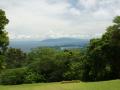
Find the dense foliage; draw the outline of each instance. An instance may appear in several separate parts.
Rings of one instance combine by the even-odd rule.
[[[25,53],[21,50],[20,49],[10,48],[6,50],[6,48],[8,44],[8,37],[6,36],[6,32],[4,31],[4,27],[8,22],[8,20],[6,19],[4,11],[0,10],[0,19],[5,19],[0,21],[0,68],[2,71],[0,74],[0,84],[18,84],[27,83],[48,82],[56,82],[66,80],[71,80],[92,81],[96,81],[105,80],[116,79],[120,78],[120,16],[117,16],[113,21],[113,25],[108,27],[105,33],[106,34],[103,34],[101,38],[93,39],[90,40],[90,42],[86,48],[79,49],[61,50],[53,48],[46,47],[40,48],[36,48],[32,50],[29,52]],[[3,36],[5,37],[3,39],[2,35]]]
[[[93,39],[91,40],[87,50],[86,55],[87,59],[84,61],[88,62],[86,64],[86,66],[90,68],[86,68],[87,73],[86,71],[87,76],[85,78],[88,80],[97,81],[95,80],[100,80],[113,79],[120,78],[120,16],[117,16],[113,21],[114,24],[113,25],[108,27],[106,32],[101,38],[97,39]]]
[[[5,60],[6,64],[6,68],[10,69],[11,67],[11,69],[14,68],[19,68],[23,66],[26,60],[26,53],[25,53],[19,49],[12,48],[8,48],[5,54],[6,59]]]
[[[5,13],[4,11],[0,9],[0,72],[2,68],[3,69],[4,68],[3,63],[4,65],[4,58],[5,60],[4,54],[7,48],[9,40],[7,34],[7,33],[4,29],[7,24],[8,24],[9,20],[6,18]]]
[[[24,83],[25,78],[24,80],[25,76],[24,78],[25,72],[26,69],[24,68],[18,68],[16,69],[8,69],[4,71],[1,72],[0,77],[0,83],[5,85],[9,85],[7,84],[12,85],[20,84]]]

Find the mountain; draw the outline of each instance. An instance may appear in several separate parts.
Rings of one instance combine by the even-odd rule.
[[[48,39],[40,41],[10,41],[10,43],[9,47],[17,48],[21,48],[22,50],[27,51],[31,49],[32,48],[41,47],[45,47],[45,46],[50,47],[54,47],[58,46],[56,47],[67,48],[76,48],[83,47],[90,41],[87,39],[83,39],[69,38],[60,38],[56,39]]]

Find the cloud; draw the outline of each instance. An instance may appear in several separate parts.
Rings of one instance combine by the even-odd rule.
[[[74,8],[70,8],[69,12],[71,15],[80,16],[81,14],[81,13],[78,9]]]
[[[50,38],[48,39],[64,38],[62,37],[67,38],[77,38],[84,39],[88,39],[96,37],[100,37],[102,35],[99,33],[94,35],[92,34],[87,34],[73,33],[70,34],[62,32],[57,32],[50,30],[52,31],[50,31],[44,35],[42,36],[41,36],[38,34],[34,35],[34,38],[33,35],[29,34],[29,35],[24,34],[20,34],[10,33],[9,35],[11,38],[11,40],[36,40],[34,41],[38,40],[41,41],[42,40]]]
[[[11,1],[7,0],[1,0],[0,3],[0,8],[5,10],[6,12],[7,17],[9,18],[10,22],[6,28],[10,35],[10,38],[13,39],[34,39],[39,40],[48,38],[52,37],[56,38],[61,37],[76,37],[80,38],[85,37],[96,37],[98,34],[98,36],[105,32],[105,28],[109,25],[110,25],[112,20],[116,15],[120,15],[120,1],[118,0],[22,0],[18,1],[14,0]]]
[[[110,18],[110,12],[104,9],[100,8],[99,10],[98,8],[98,11],[93,12],[93,15],[94,17],[99,19],[99,17],[102,17],[100,19],[103,18],[101,19]]]
[[[97,2],[97,0],[79,0],[79,4],[83,6],[83,7],[88,9],[95,6]]]

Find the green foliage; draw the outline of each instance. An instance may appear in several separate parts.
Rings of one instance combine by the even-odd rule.
[[[90,68],[85,68],[86,73],[84,73],[88,75],[84,78],[87,78],[87,80],[96,81],[96,80],[100,80],[113,79],[120,78],[120,16],[117,16],[113,21],[115,24],[111,26],[110,25],[107,29],[107,32],[104,34],[103,35],[101,38],[97,39],[93,39],[91,40],[89,46],[88,45],[87,55],[86,53],[87,61],[86,59],[87,64],[86,65]]]
[[[24,82],[27,83],[32,83],[45,82],[45,80],[44,76],[36,72],[28,70],[27,72],[26,70],[25,78]]]
[[[120,24],[120,16],[116,16],[113,21],[114,23],[119,24]]]
[[[25,54],[22,50],[14,48],[9,48],[5,54],[6,58],[5,63],[6,61],[6,68],[10,68],[8,69],[13,68],[19,68],[23,66],[26,61],[27,55],[26,57],[26,52]]]
[[[3,30],[6,24],[8,24],[9,20],[6,18],[5,13],[4,11],[0,9],[0,30]]]
[[[18,68],[16,69],[9,69],[2,71],[2,73],[0,75],[0,84],[7,85],[11,85],[22,84],[24,81],[24,77],[26,70],[26,68]]]
[[[82,72],[83,74],[82,69],[83,71],[82,67],[82,63],[78,62],[73,62],[75,63],[71,63],[69,66],[69,70],[68,70],[64,73],[64,77],[68,80],[81,80],[82,76]]]
[[[7,35],[7,33],[4,29],[7,24],[8,24],[9,20],[6,18],[5,13],[4,11],[0,9],[0,73],[2,68],[3,70],[4,65],[3,67],[4,63],[3,65],[4,60],[4,56],[3,56],[6,50],[9,43],[9,39]]]
[[[45,59],[46,60],[48,58],[52,58],[50,59],[54,58],[56,53],[57,53],[55,49],[44,47],[46,48],[37,48],[33,49],[29,54],[28,52],[28,59],[27,64],[32,63],[36,61],[40,61]]]
[[[56,63],[55,65],[55,60],[51,57],[47,56],[47,58],[45,55],[44,60],[42,57],[42,60],[38,61],[36,61],[28,66],[30,70],[31,70],[40,74],[44,76],[44,78],[48,81],[54,81],[54,77],[56,77],[52,75],[53,71],[54,73],[57,67]]]
[[[5,62],[5,57],[2,55],[0,55],[0,71],[5,68],[5,63],[4,60]]]
[[[7,24],[8,24],[9,20],[6,18],[5,13],[4,11],[0,9],[0,56],[3,52],[4,54],[4,50],[5,52],[7,45],[8,47],[8,40],[9,42],[8,38],[7,33],[4,29]]]
[[[78,75],[77,71],[77,70],[81,70],[79,68],[79,66],[82,64],[82,62],[80,62],[82,56],[80,52],[80,50],[68,50],[60,51],[50,48],[37,48],[35,49],[28,54],[30,60],[28,68],[33,71],[36,72],[41,75],[45,77],[46,82],[57,81],[68,80],[77,79],[77,77],[81,75]],[[69,70],[71,70],[70,73],[69,77],[68,77],[67,73],[68,75]],[[74,72],[74,76],[75,75],[77,76],[73,78],[73,75],[72,72]],[[79,64],[80,64],[78,67],[77,65]],[[74,65],[72,64],[73,62],[74,64]],[[76,67],[75,66],[76,64]],[[78,71],[79,72],[81,71]]]

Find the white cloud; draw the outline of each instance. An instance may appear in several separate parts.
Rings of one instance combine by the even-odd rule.
[[[86,8],[90,8],[95,6],[97,2],[97,0],[79,0],[79,4],[84,6]]]
[[[101,8],[97,10],[98,11],[93,12],[93,16],[96,18],[101,19],[110,18],[111,16],[110,17],[110,12],[104,9]]]
[[[70,13],[71,15],[80,16],[81,14],[81,13],[78,9],[74,8],[70,8]]]
[[[7,0],[0,0],[0,8],[4,9],[6,12],[8,19],[9,17],[10,22],[8,26],[7,25],[7,30],[9,33],[11,39],[34,39],[39,40],[52,37],[56,38],[61,37],[76,37],[80,38],[85,37],[93,37],[98,35],[98,36],[105,32],[105,28],[110,24],[111,24],[112,18],[116,16],[116,15],[120,15],[120,1],[118,0],[76,0],[73,2],[77,4],[73,4],[72,2],[68,2],[71,0],[22,0],[18,1],[14,0],[11,1]]]

